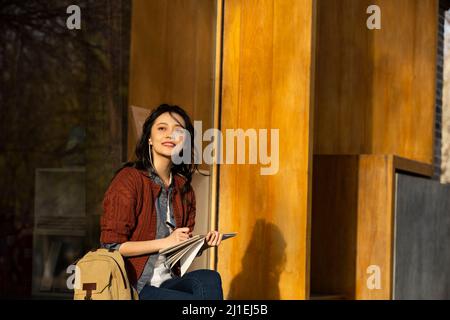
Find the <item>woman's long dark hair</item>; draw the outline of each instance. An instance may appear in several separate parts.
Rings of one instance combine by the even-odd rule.
[[[184,129],[188,131],[191,144],[190,161],[187,163],[173,164],[172,169],[172,174],[179,174],[185,177],[187,180],[182,190],[183,196],[189,189],[193,173],[198,169],[198,165],[194,163],[195,155],[196,152],[194,144],[194,128],[191,120],[187,113],[180,107],[175,105],[162,104],[155,109],[154,109],[144,123],[142,133],[135,149],[136,160],[126,163],[114,173],[116,174],[125,167],[133,167],[140,170],[150,171],[154,171],[149,153],[149,146],[148,142],[151,134],[151,129],[156,119],[161,115],[167,112],[173,117],[172,113],[176,113],[184,119],[185,125]],[[182,159],[183,157],[183,148],[179,154]],[[177,122],[179,121],[174,118]]]

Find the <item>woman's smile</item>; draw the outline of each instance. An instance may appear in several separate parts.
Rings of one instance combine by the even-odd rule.
[[[172,149],[173,148],[177,145],[176,144],[171,142],[165,142],[161,144],[164,146]]]

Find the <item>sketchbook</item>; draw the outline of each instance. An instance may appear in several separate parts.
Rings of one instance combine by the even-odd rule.
[[[166,259],[165,264],[167,268],[172,269],[178,261],[180,261],[181,269],[181,276],[183,276],[205,243],[206,239],[206,235],[197,235],[185,241],[179,243],[173,246],[169,247],[159,250],[159,254],[165,255]],[[234,233],[225,233],[222,237],[222,241],[234,237],[238,233],[232,232]]]

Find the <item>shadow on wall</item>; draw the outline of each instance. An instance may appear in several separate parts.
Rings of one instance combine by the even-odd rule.
[[[260,218],[255,224],[250,242],[242,260],[242,270],[232,280],[229,293],[227,299],[264,299],[273,300],[280,299],[279,280],[282,272],[286,264],[286,243],[280,229],[275,225]]]

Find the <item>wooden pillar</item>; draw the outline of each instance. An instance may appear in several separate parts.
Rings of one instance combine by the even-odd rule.
[[[220,166],[219,193],[219,230],[224,231],[238,231],[237,239],[229,240],[218,248],[218,270],[222,275],[225,298],[237,299],[307,299],[309,295],[309,264],[312,140],[312,115],[313,97],[315,0],[254,1],[226,0],[224,4],[224,15],[222,81],[221,130],[224,135],[227,129],[269,129],[279,129],[279,162],[277,174],[271,175],[261,175],[260,169],[268,165],[234,164],[224,164]],[[228,142],[224,138],[223,147]]]

